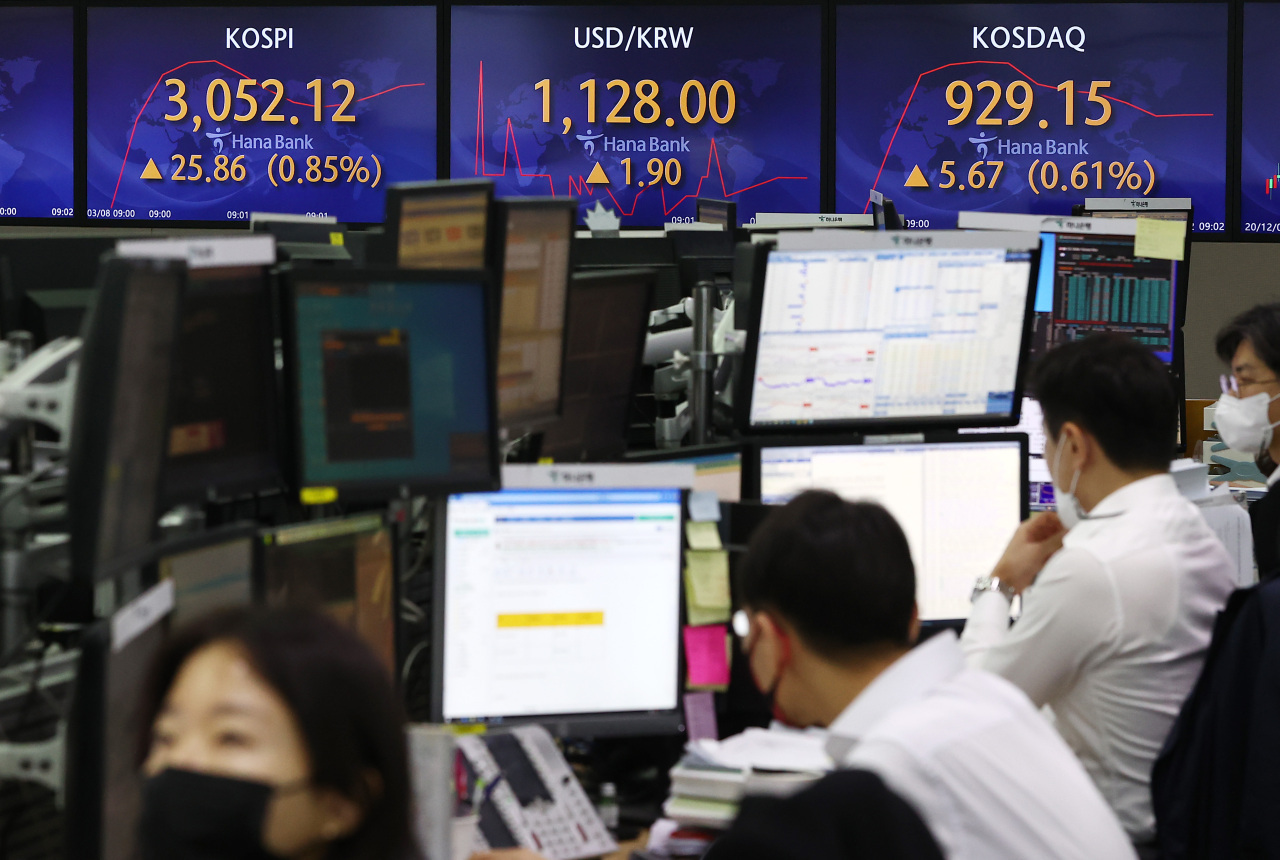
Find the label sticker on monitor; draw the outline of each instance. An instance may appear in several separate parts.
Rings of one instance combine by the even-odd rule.
[[[118,653],[130,643],[168,615],[173,610],[175,603],[175,588],[173,580],[164,580],[116,612],[111,621],[111,639],[113,652]]]

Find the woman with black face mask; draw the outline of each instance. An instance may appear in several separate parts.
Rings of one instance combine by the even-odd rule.
[[[215,613],[172,635],[152,669],[142,716],[146,734],[139,742],[139,762],[146,779],[138,831],[142,860],[411,860],[419,857],[412,834],[410,784],[406,760],[403,713],[385,667],[353,632],[320,614],[302,610],[247,608]]]

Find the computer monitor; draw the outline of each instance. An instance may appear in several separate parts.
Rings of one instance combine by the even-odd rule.
[[[1023,433],[1028,437],[1028,468],[1029,490],[1028,499],[1032,510],[1044,510],[1052,507],[1054,503],[1052,483],[1049,467],[1045,460],[1046,430],[1042,411],[1038,401],[1027,395],[1022,401],[1019,423],[1015,427],[995,428],[969,428],[959,430],[962,434]]]
[[[737,206],[735,202],[727,200],[698,197],[696,201],[696,218],[698,222],[722,225],[730,232],[738,226],[737,217]]]
[[[136,835],[142,802],[143,779],[138,760],[143,714],[146,674],[164,642],[167,617],[172,605],[171,589],[166,582],[143,595],[108,619],[94,625],[83,638],[68,736],[66,819],[66,856],[84,860],[133,860],[137,855]]]
[[[654,273],[654,286],[651,309],[664,309],[680,301],[684,297],[672,235],[636,235],[632,233],[624,233],[615,237],[588,237],[576,242],[574,248],[575,272],[644,268],[652,269]]]
[[[486,180],[452,181],[453,180],[393,184],[388,188],[386,202],[385,236],[396,248],[395,262],[399,267],[407,269],[480,269],[492,265],[496,260],[491,221],[493,183]]]
[[[1174,287],[1174,303],[1176,307],[1176,326],[1181,329],[1185,324],[1187,308],[1192,229],[1194,224],[1193,209],[1190,198],[1157,198],[1136,200],[1104,198],[1087,198],[1084,210],[1085,216],[1097,219],[1121,219],[1132,220],[1138,218],[1178,222],[1185,225],[1182,259],[1173,271]]]
[[[904,229],[903,222],[896,209],[894,202],[875,189],[870,189],[869,196],[875,229],[880,230],[899,230]]]
[[[680,730],[679,669],[682,504],[678,489],[584,489],[520,490],[449,496],[439,525],[434,596],[432,722],[495,723],[539,722],[559,736],[666,733]]]
[[[172,359],[167,449],[162,494],[163,505],[225,499],[240,493],[279,487],[282,471],[271,287],[265,266],[242,267],[191,270],[183,287],[180,332]]]
[[[595,273],[578,273],[570,280],[564,366],[562,416],[544,431],[541,453],[558,461],[595,462],[618,459],[625,453],[628,418],[644,347],[654,276],[649,270],[637,269]]]
[[[386,501],[406,494],[491,489],[497,486],[499,463],[486,277],[483,272],[344,269],[307,269],[288,272],[284,279],[284,359],[296,486],[334,488],[344,497]]]
[[[179,625],[212,611],[227,607],[247,605],[253,601],[254,548],[257,529],[251,524],[233,524],[193,535],[168,540],[154,548],[154,562],[147,564],[146,584],[155,584],[169,580],[174,583],[174,605],[172,623]]]
[[[382,660],[392,675],[396,673],[396,623],[399,595],[394,534],[380,514],[366,514],[264,530],[259,537],[258,587],[262,598],[268,605],[298,605],[323,609],[340,622],[352,628]]]
[[[497,371],[497,391],[499,422],[510,438],[556,418],[560,411],[564,333],[576,203],[573,199],[515,198],[498,202],[499,217],[505,222],[506,240]]]
[[[91,592],[98,570],[104,563],[147,547],[155,533],[168,432],[167,415],[175,341],[178,336],[182,293],[187,270],[184,263],[170,260],[123,259],[111,254],[104,256],[99,294],[80,357],[68,467],[67,495],[73,592],[68,609],[72,615],[88,611],[86,589]]]
[[[1006,434],[980,438],[966,437],[937,442],[907,442],[892,444],[763,444],[759,452],[759,498],[766,504],[783,504],[806,489],[828,489],[851,501],[865,500],[880,503],[894,516],[906,535],[916,569],[917,599],[921,621],[941,621],[967,618],[973,584],[978,576],[989,575],[1028,510],[1026,437],[1020,434]]]
[[[949,232],[890,233],[833,231],[782,235],[763,270],[756,272],[757,288],[744,363],[741,419],[749,432],[837,427],[922,429],[927,427],[996,426],[1015,423],[1021,397],[1040,242],[1036,233],[972,234]]]

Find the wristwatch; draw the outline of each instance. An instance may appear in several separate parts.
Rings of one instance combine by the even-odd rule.
[[[990,576],[981,576],[976,581],[971,596],[971,602],[977,600],[980,595],[989,592],[998,592],[1011,601],[1015,598],[1015,592],[1011,587],[996,577]]]

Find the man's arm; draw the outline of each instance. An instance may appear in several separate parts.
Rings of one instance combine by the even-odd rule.
[[[1090,553],[1080,550],[1065,550],[1057,553],[1037,576],[1034,584],[1023,592],[1022,616],[1011,628],[1008,624],[1009,601],[998,592],[985,593],[975,602],[961,640],[969,665],[999,674],[1020,687],[1037,706],[1042,706],[1067,688],[1090,656],[1106,650],[1112,646],[1118,617],[1117,599],[1100,562]]]

